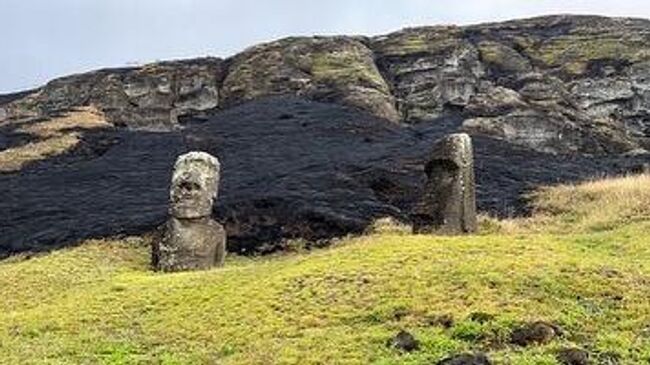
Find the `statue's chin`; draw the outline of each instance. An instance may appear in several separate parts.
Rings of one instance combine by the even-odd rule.
[[[211,211],[210,207],[198,204],[193,204],[190,202],[183,204],[177,204],[171,208],[170,214],[174,217],[182,219],[192,219],[196,218],[207,217],[211,215]]]

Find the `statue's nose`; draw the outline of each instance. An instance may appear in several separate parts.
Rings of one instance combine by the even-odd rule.
[[[180,184],[179,185],[180,190],[186,193],[189,193],[200,190],[201,187],[196,183],[188,181],[185,181]]]

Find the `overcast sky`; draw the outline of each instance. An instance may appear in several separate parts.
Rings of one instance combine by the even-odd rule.
[[[142,63],[158,60],[210,55],[228,56],[256,43],[291,35],[334,34],[380,34],[408,26],[442,24],[466,24],[558,13],[593,14],[650,18],[650,0],[421,0],[124,0],[0,0],[0,93],[35,87],[55,77],[102,67]]]

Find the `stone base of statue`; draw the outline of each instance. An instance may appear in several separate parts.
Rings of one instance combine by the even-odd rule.
[[[223,226],[210,218],[203,218],[187,220],[170,218],[163,228],[162,236],[158,244],[154,247],[152,261],[154,268],[159,271],[170,272],[204,270],[217,266],[223,266],[226,254],[226,234]]]

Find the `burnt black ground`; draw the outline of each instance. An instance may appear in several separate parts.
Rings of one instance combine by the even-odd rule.
[[[217,113],[206,121],[190,121],[182,131],[165,133],[138,132],[123,130],[87,134],[81,147],[67,155],[36,163],[19,173],[0,175],[0,254],[32,250],[46,250],[74,244],[86,238],[141,233],[152,229],[165,220],[171,167],[178,154],[195,149],[205,150],[219,157],[222,164],[222,182],[215,217],[226,225],[229,236],[229,250],[240,252],[262,252],[277,249],[282,238],[300,237],[317,240],[363,231],[374,218],[390,215],[408,221],[424,179],[423,166],[432,143],[444,134],[456,132],[461,120],[451,117],[410,126],[399,126],[346,107],[291,98],[271,98],[245,104]],[[474,137],[479,210],[501,215],[524,214],[526,210],[522,194],[537,186],[623,172],[644,158],[606,156],[590,157],[548,155],[483,137]]]

